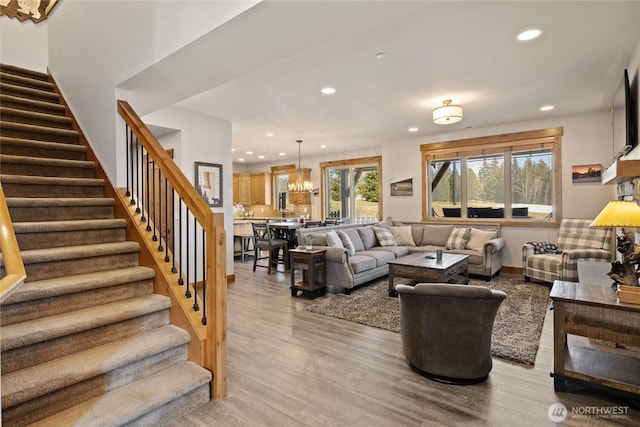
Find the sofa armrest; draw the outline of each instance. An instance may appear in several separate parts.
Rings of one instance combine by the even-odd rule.
[[[562,251],[563,262],[571,260],[576,260],[597,261],[599,260],[610,261],[611,257],[611,253],[609,251],[602,249],[569,249]]]
[[[505,245],[506,244],[504,239],[500,237],[496,237],[496,238],[491,239],[484,243],[483,248],[483,252],[488,254],[500,251]]]
[[[523,262],[530,256],[534,255],[535,251],[534,246],[528,243],[525,243],[522,247],[522,256]]]
[[[348,251],[344,248],[334,247],[315,245],[313,245],[313,249],[326,249],[326,262],[348,263]]]

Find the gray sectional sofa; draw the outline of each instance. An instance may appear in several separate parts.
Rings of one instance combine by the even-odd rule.
[[[346,224],[342,225],[297,229],[298,244],[302,246],[310,240],[315,248],[326,248],[327,285],[341,288],[347,295],[356,287],[388,274],[388,262],[414,252],[434,252],[438,249],[452,253],[469,255],[469,274],[482,276],[489,280],[498,273],[502,265],[502,252],[505,242],[500,236],[500,224],[441,224],[395,221],[389,219],[375,224],[359,225]],[[393,236],[392,241],[387,240],[389,233]],[[390,231],[384,233],[381,228]],[[337,234],[339,241],[335,241]]]

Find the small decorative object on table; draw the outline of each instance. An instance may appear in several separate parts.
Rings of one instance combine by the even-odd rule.
[[[620,302],[640,303],[640,291],[638,279],[640,275],[638,268],[640,261],[640,254],[636,249],[634,231],[627,233],[624,228],[640,227],[640,206],[636,201],[616,200],[609,203],[590,225],[594,227],[621,227],[621,233],[616,237],[617,243],[617,250],[622,256],[622,261],[612,261],[612,269],[607,275],[614,280],[613,289],[618,291],[618,297]]]
[[[305,250],[310,251],[312,250],[313,243],[313,239],[311,238],[307,238],[305,241]]]

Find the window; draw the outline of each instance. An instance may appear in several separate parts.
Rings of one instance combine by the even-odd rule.
[[[548,223],[561,220],[560,179],[560,150],[562,127],[544,130],[421,145],[424,175],[423,181],[429,184],[423,188],[423,220],[445,220],[449,218],[496,220],[520,223],[531,221]]]
[[[381,187],[380,183],[381,157],[377,157],[354,159],[321,163],[323,212],[325,219],[341,219],[353,223],[360,223],[375,222],[379,220],[381,211]]]

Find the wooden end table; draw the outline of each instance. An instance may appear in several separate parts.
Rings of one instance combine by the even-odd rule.
[[[441,262],[437,262],[435,252],[420,252],[405,256],[389,262],[389,271],[388,276],[389,284],[388,295],[392,297],[397,297],[397,293],[395,290],[394,279],[397,277],[411,279],[420,282],[450,283],[463,284],[468,284],[468,256],[448,253],[443,253],[443,258]]]
[[[326,249],[314,249],[310,250],[298,249],[289,250],[291,271],[291,296],[296,296],[299,291],[313,300],[317,296],[326,294]],[[301,269],[302,277],[302,281],[296,282],[295,275],[295,271],[297,268]],[[320,280],[316,280],[319,274]]]
[[[566,382],[574,382],[638,397],[640,393],[640,355],[615,348],[615,344],[640,347],[640,305],[621,303],[617,300],[616,293],[607,285],[593,285],[571,282],[555,281],[550,294],[554,308],[554,369],[551,375],[554,379],[554,388],[558,391],[566,391]],[[614,344],[611,348],[583,343],[586,345],[576,345],[579,340],[569,341],[567,335],[578,336],[595,339]]]

